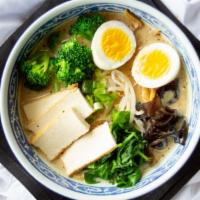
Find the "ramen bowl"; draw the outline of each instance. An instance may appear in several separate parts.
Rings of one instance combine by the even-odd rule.
[[[200,134],[200,102],[199,98],[200,94],[200,64],[197,55],[189,41],[179,28],[170,20],[158,11],[151,7],[141,2],[130,0],[123,1],[109,0],[74,0],[60,5],[47,12],[38,19],[32,24],[26,30],[21,36],[13,48],[8,58],[3,74],[1,82],[1,118],[4,131],[7,140],[13,152],[18,160],[28,173],[44,186],[61,195],[75,199],[106,199],[111,200],[136,198],[149,192],[157,188],[163,184],[174,175],[181,168],[191,155],[198,142]],[[148,24],[160,30],[165,37],[168,38],[178,51],[184,64],[188,79],[189,88],[188,101],[188,121],[189,127],[188,136],[185,145],[176,145],[161,163],[148,172],[144,176],[134,187],[128,188],[119,188],[115,186],[104,183],[93,185],[89,185],[85,183],[61,176],[44,162],[40,158],[27,141],[20,122],[18,107],[18,90],[19,74],[16,63],[20,61],[23,57],[27,55],[35,44],[52,29],[68,19],[78,16],[82,13],[104,11],[120,12],[126,9],[128,9]]]

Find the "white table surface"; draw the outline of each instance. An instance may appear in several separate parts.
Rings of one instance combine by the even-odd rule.
[[[39,7],[44,0],[0,0],[0,46],[8,38],[10,34],[16,30],[16,28],[22,24],[25,19]],[[181,21],[194,33],[199,40],[200,38],[200,0],[162,0],[168,7],[178,18]],[[14,178],[0,163],[0,200],[34,200],[34,198],[19,181]],[[173,200],[200,200],[200,171],[173,197]]]

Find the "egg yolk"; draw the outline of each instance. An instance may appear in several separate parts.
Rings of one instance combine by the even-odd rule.
[[[106,56],[111,59],[115,61],[119,61],[123,59],[130,51],[132,46],[131,43],[131,42],[127,34],[122,30],[118,28],[109,28],[111,29],[107,29],[103,34],[101,44],[103,50]]]
[[[139,62],[141,65],[140,69],[142,74],[146,76],[151,79],[156,79],[163,76],[166,72],[167,73],[170,67],[170,62],[168,56],[163,52],[159,50],[155,50],[141,57]]]

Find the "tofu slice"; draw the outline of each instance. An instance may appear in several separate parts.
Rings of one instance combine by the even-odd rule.
[[[51,94],[36,100],[26,104],[23,107],[23,109],[28,120],[30,121],[34,121],[36,120],[45,113],[53,106],[59,101],[67,94],[69,93],[69,90],[63,90],[65,91],[58,92],[54,94]]]
[[[74,108],[84,119],[86,118],[93,113],[93,109],[88,103],[82,94],[80,90],[78,88],[74,90],[71,90],[67,93],[65,93],[64,97],[47,112],[40,117],[37,121],[31,123],[26,127],[27,129],[32,131],[33,132],[37,132],[41,130],[46,124],[46,123],[52,119],[52,116],[56,116],[63,112],[65,112],[70,108]]]
[[[73,142],[83,135],[89,131],[90,125],[83,119],[79,113],[78,113],[73,109],[69,109],[65,112],[59,115],[54,117],[44,128],[41,132],[37,132],[33,137],[30,142],[32,144],[37,147],[44,153],[45,153],[48,159],[51,160],[55,159],[59,154]]]
[[[103,156],[113,151],[117,146],[117,145],[114,138],[113,137],[108,124],[109,123],[105,122],[94,129],[89,133],[85,135],[71,145],[64,153],[61,157],[61,159],[63,163],[66,170],[66,174],[69,176],[71,175],[75,172],[83,168],[89,164],[99,159]]]

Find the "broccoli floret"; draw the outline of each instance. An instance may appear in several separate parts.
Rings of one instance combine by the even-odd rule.
[[[94,71],[95,66],[93,62],[91,49],[86,47],[82,45],[74,38],[64,43],[63,43],[60,48],[59,48],[57,57],[54,63],[56,63],[57,67],[58,67],[57,76],[58,79],[64,81],[66,85],[69,85],[75,83],[81,83],[83,80],[91,78]]]
[[[57,61],[56,65],[59,66],[59,70],[57,72],[57,78],[60,80],[65,81],[66,77],[69,72],[70,65],[69,65],[68,61],[67,61],[63,59],[57,59]]]
[[[30,59],[25,61],[21,66],[21,70],[25,77],[26,83],[26,85],[32,89],[38,90],[48,86],[48,85],[50,81],[50,75],[48,71],[49,65],[49,55],[45,52],[44,52],[37,54],[37,55]]]
[[[97,29],[105,20],[103,16],[99,15],[88,15],[84,14],[86,15],[81,15],[77,20],[70,28],[69,33],[72,35],[79,35],[89,40],[92,40],[93,36]]]
[[[55,59],[55,57],[50,57],[49,62],[49,69],[48,69],[51,74],[51,76],[55,75],[57,73],[58,69],[58,61],[59,60]]]

